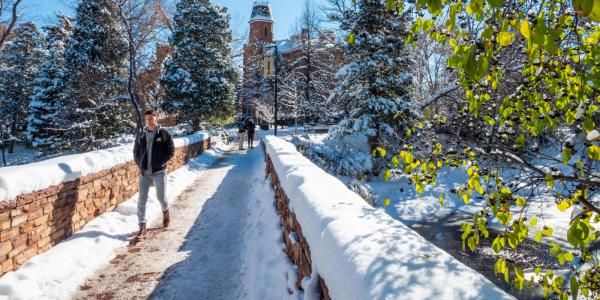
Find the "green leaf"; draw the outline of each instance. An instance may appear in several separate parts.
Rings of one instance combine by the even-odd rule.
[[[504,5],[504,0],[488,0],[488,2],[492,8],[496,8],[502,6],[503,3]]]
[[[538,219],[536,217],[532,217],[530,221],[530,225],[531,227],[535,227],[537,225]]]
[[[551,173],[547,173],[545,177],[545,180],[549,188],[553,189],[554,187],[554,182],[553,175]]]
[[[542,231],[543,234],[549,237],[551,237],[553,235],[553,231],[552,227],[548,226],[545,226]]]
[[[383,178],[385,182],[388,182],[391,177],[392,177],[392,174],[391,170],[387,169],[389,170],[385,170],[383,174]]]
[[[384,200],[384,206],[388,206],[390,205],[390,201],[389,197],[386,197]]]
[[[596,161],[600,160],[600,147],[596,145],[592,145],[588,147],[588,155],[592,160],[596,160]]]
[[[497,253],[498,253],[503,249],[504,245],[500,240],[502,239],[503,240],[504,238],[500,236],[497,236],[494,240],[492,244],[492,248],[496,254]]]
[[[424,191],[424,186],[422,182],[418,181],[417,183],[416,181],[415,188],[416,190],[419,195],[422,195]]]
[[[536,234],[535,238],[536,242],[540,243],[542,239],[542,231],[537,231]]]
[[[444,200],[441,193],[439,196],[439,202],[442,207],[444,207]]]
[[[568,201],[562,201],[557,204],[557,208],[562,212],[566,211],[567,209],[571,207],[571,203]]]
[[[516,203],[519,206],[525,206],[526,202],[525,198],[524,198],[520,196],[518,198],[517,196]]]
[[[523,36],[527,39],[531,38],[530,37],[530,31],[529,22],[526,20],[525,20],[521,23],[520,27],[520,31]]]
[[[572,275],[570,279],[570,288],[571,292],[572,300],[576,300],[578,296],[579,287],[579,283],[576,277],[577,276]]]
[[[564,148],[563,151],[562,160],[564,165],[568,164],[568,163],[572,156],[572,152],[570,148]]]
[[[351,33],[346,37],[346,41],[352,46],[354,46],[356,41],[355,39],[355,35],[352,33]]]
[[[500,32],[497,37],[497,43],[502,47],[508,46],[509,45],[513,42],[514,38],[514,34],[507,32],[503,32]]]
[[[474,251],[475,247],[475,240],[473,236],[472,236],[468,238],[467,243],[471,251]]]
[[[502,225],[507,225],[510,220],[512,220],[512,214],[509,212],[511,211],[505,212],[501,211],[496,214],[499,221]]]

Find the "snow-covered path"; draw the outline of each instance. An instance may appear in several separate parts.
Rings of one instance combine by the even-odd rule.
[[[254,271],[248,269],[248,258],[251,262],[253,253],[244,253],[247,247],[252,252],[257,250],[246,246],[248,240],[256,238],[246,224],[256,224],[256,220],[250,220],[251,216],[256,218],[262,215],[249,210],[251,202],[272,201],[272,191],[263,189],[264,183],[264,161],[260,147],[247,151],[231,152],[219,161],[173,203],[171,210],[171,228],[150,230],[149,240],[119,252],[116,258],[86,282],[73,298],[78,299],[143,299],[147,298],[166,299],[235,299],[248,294],[247,276],[253,276]],[[268,246],[275,255],[266,258],[279,267],[280,272],[276,275],[278,283],[268,282],[278,295],[288,295],[289,263],[276,239]],[[265,230],[273,236],[280,235],[275,223]]]

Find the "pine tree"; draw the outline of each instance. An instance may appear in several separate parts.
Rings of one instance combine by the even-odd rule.
[[[43,63],[45,57],[44,44],[45,43],[43,35],[34,23],[28,22],[20,25],[14,30],[14,38],[7,43],[0,55],[0,121],[10,128],[10,135],[14,138],[19,139],[23,139],[25,130],[27,123],[27,111],[31,96],[34,94],[34,86],[33,82],[37,71]]]
[[[66,127],[66,123],[62,100],[63,92],[65,88],[65,71],[64,52],[67,41],[73,29],[70,19],[65,16],[59,16],[60,23],[46,26],[44,28],[47,33],[46,39],[48,47],[48,53],[45,62],[37,73],[34,82],[35,86],[34,88],[35,94],[31,97],[31,101],[29,105],[28,116],[27,138],[33,146],[41,150],[53,152],[58,151],[65,146],[64,128]]]
[[[340,82],[329,99],[337,104],[340,110],[346,112],[345,116],[329,135],[332,137],[366,135],[372,152],[381,147],[391,150],[397,148],[399,143],[397,137],[402,135],[412,126],[416,116],[409,92],[412,78],[410,68],[412,62],[403,44],[408,33],[409,18],[407,13],[400,13],[393,9],[386,9],[386,0],[357,0],[355,9],[347,11],[346,17],[341,24],[341,29],[349,32],[346,55],[351,61],[338,72]],[[372,173],[377,174],[385,165],[386,159],[374,160]]]
[[[132,110],[127,100],[124,77],[126,72],[127,60],[127,42],[122,36],[118,22],[118,12],[115,2],[110,0],[82,0],[77,8],[76,23],[65,53],[67,86],[65,93],[65,107],[68,111],[71,125],[68,131],[69,143],[80,150],[88,150],[104,146],[109,143],[111,139],[121,134],[133,131]]]
[[[175,49],[170,60],[166,62],[166,72],[162,80],[165,87],[165,96],[162,106],[163,110],[168,113],[175,113],[180,120],[185,120],[197,129],[201,120],[218,120],[229,116],[233,113],[235,97],[235,85],[237,78],[237,74],[233,64],[229,47],[232,39],[232,35],[229,24],[229,18],[226,8],[211,5],[210,0],[182,0],[177,4],[174,22],[174,31],[171,42]]]

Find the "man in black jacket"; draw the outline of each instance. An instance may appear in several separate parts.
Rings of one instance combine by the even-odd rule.
[[[158,125],[156,112],[149,110],[145,112],[145,118],[146,126],[143,132],[136,137],[134,148],[134,159],[140,169],[139,184],[138,217],[140,230],[137,236],[138,240],[144,239],[147,233],[145,216],[148,197],[148,192],[151,184],[155,183],[157,197],[161,205],[163,212],[163,226],[168,227],[170,219],[169,216],[168,204],[166,199],[167,163],[174,156],[175,150],[173,139],[169,132]]]

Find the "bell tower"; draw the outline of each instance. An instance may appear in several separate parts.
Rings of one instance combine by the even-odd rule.
[[[270,5],[267,1],[261,0],[256,0],[253,5],[251,16],[249,22],[250,29],[248,42],[244,47],[243,63],[244,63],[244,77],[243,86],[245,91],[250,91],[241,96],[239,104],[243,115],[257,116],[254,107],[254,102],[260,95],[260,80],[263,72],[266,47],[274,42],[274,37],[273,30],[274,22]]]
[[[272,15],[271,7],[267,1],[255,1],[252,11],[250,21],[249,19],[250,29],[249,44],[260,42],[267,43],[269,44],[273,42],[273,29],[274,21]]]

